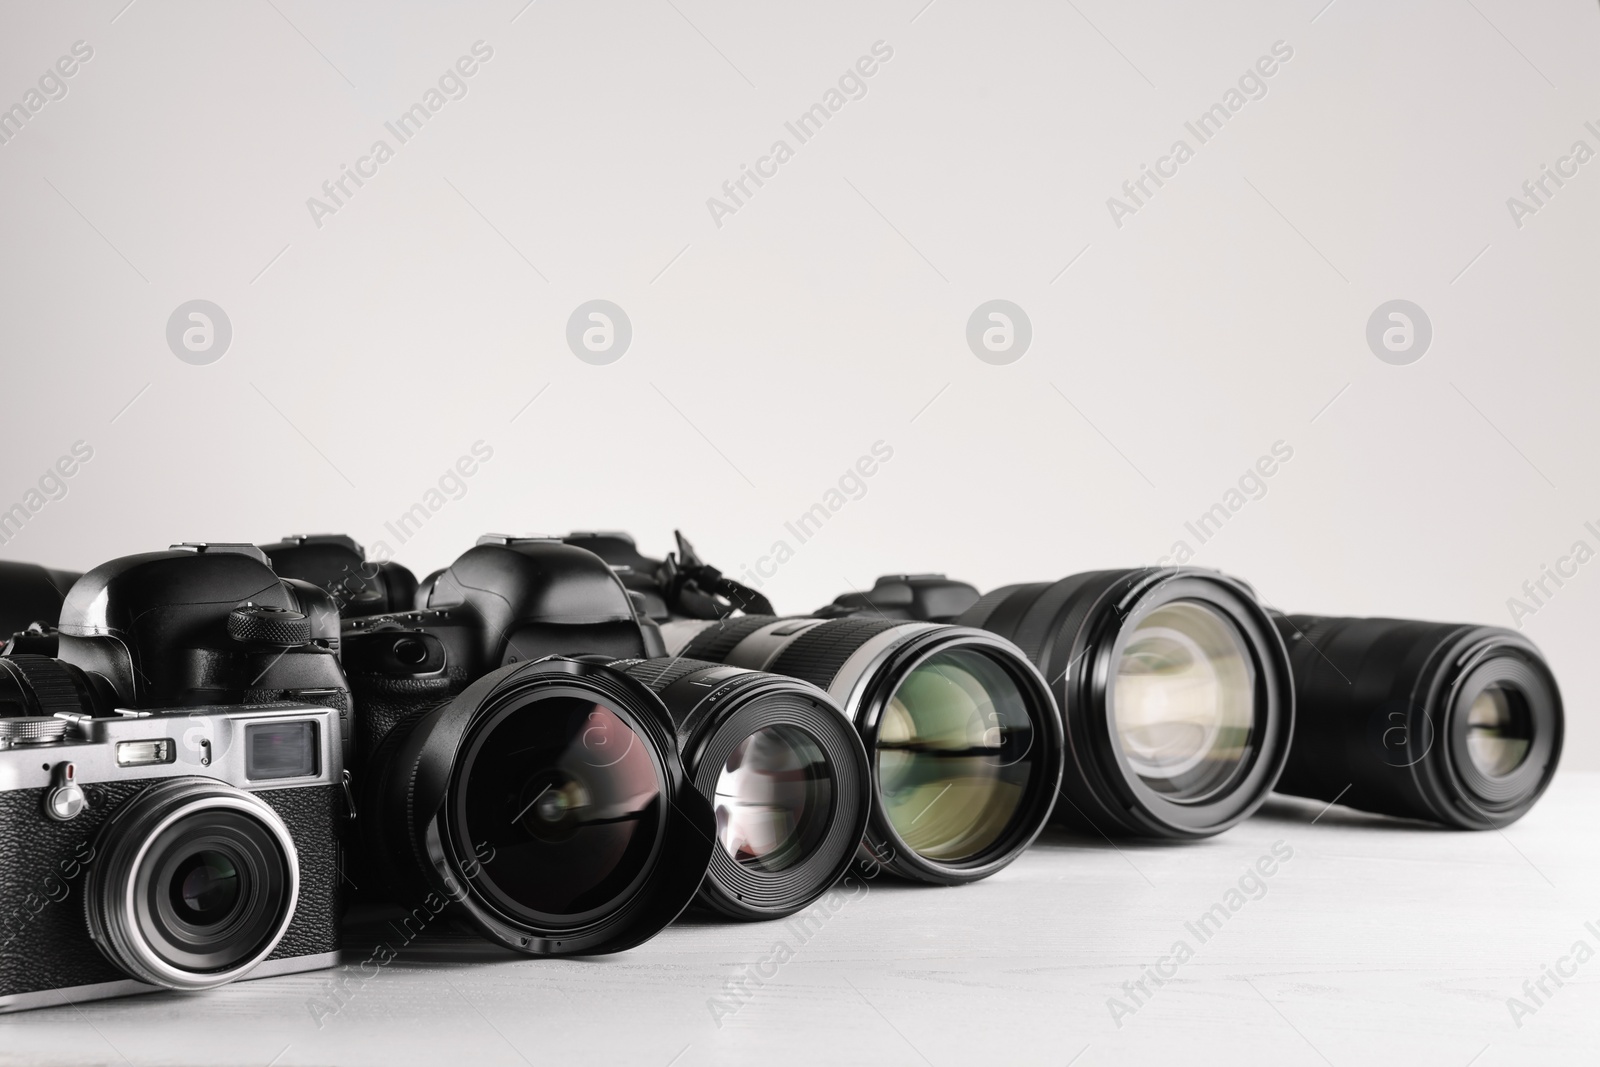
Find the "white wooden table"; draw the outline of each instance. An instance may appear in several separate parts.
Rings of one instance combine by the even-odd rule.
[[[870,882],[802,937],[792,927],[684,921],[638,950],[598,960],[513,959],[457,937],[420,939],[336,997],[330,972],[249,982],[200,996],[149,996],[0,1017],[0,1064],[375,1064],[638,1064],[650,1067],[704,1063],[1075,1064],[1209,1063],[1477,1065],[1595,1062],[1600,1055],[1600,960],[1571,956],[1578,941],[1600,952],[1600,775],[1565,774],[1531,815],[1505,833],[1468,834],[1386,822],[1341,809],[1275,799],[1259,817],[1211,842],[1178,846],[1087,841],[1053,832],[1011,868],[987,882],[954,890]],[[1277,844],[1293,855],[1231,899],[1228,892]],[[1239,906],[1198,936],[1191,927],[1215,904]],[[729,997],[726,982],[747,977],[748,997]],[[1533,1000],[1523,986],[1543,979],[1548,994]],[[1171,951],[1182,941],[1193,955],[1180,963]],[[1545,968],[1573,972],[1557,987]],[[1513,1018],[1509,997],[1534,1009]],[[1160,983],[1145,975],[1165,955]]]

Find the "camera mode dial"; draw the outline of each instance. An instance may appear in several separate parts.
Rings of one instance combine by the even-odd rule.
[[[247,644],[262,644],[285,648],[307,645],[312,641],[311,620],[304,614],[294,610],[258,605],[244,605],[231,610],[226,622],[227,633],[233,640]]]

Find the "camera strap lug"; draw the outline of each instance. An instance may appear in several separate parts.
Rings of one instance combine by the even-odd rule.
[[[340,771],[340,782],[347,807],[348,820],[353,823],[357,820],[357,807],[353,792],[351,775],[348,768]]]

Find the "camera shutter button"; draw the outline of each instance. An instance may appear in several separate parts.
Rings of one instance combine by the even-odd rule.
[[[75,781],[75,765],[71,762],[61,762],[52,770],[52,783],[45,797],[45,814],[55,821],[69,821],[77,817],[87,805],[87,799],[83,790]]]
[[[312,639],[310,619],[303,613],[287,609],[256,605],[246,605],[232,609],[226,620],[227,632],[233,640],[249,644],[265,644],[283,647],[293,647],[309,644]]]

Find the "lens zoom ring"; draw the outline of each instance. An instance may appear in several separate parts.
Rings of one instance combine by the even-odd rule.
[[[958,624],[988,630],[987,622],[998,607],[1005,602],[1018,590],[1019,586],[1012,585],[998,588],[982,596],[959,617]]]
[[[751,615],[736,617],[716,625],[708,626],[693,638],[683,650],[685,656],[721,664],[734,648],[753,632],[776,621],[777,616]]]
[[[720,665],[702,660],[681,657],[676,659],[637,660],[614,664],[625,673],[649,686],[655,692],[660,693],[677,681],[695,672]]]
[[[1043,590],[1036,600],[1025,609],[1012,639],[1024,650],[1030,660],[1053,677],[1063,672],[1067,665],[1047,661],[1047,654],[1059,638],[1067,637],[1067,649],[1053,649],[1065,653],[1093,613],[1100,609],[1102,592],[1111,584],[1139,572],[1126,570],[1089,572],[1062,579]]]
[[[860,617],[848,617],[823,623],[798,635],[770,666],[771,671],[808,681],[826,690],[844,664],[862,645],[873,637],[888,630],[907,625],[907,621]]]

